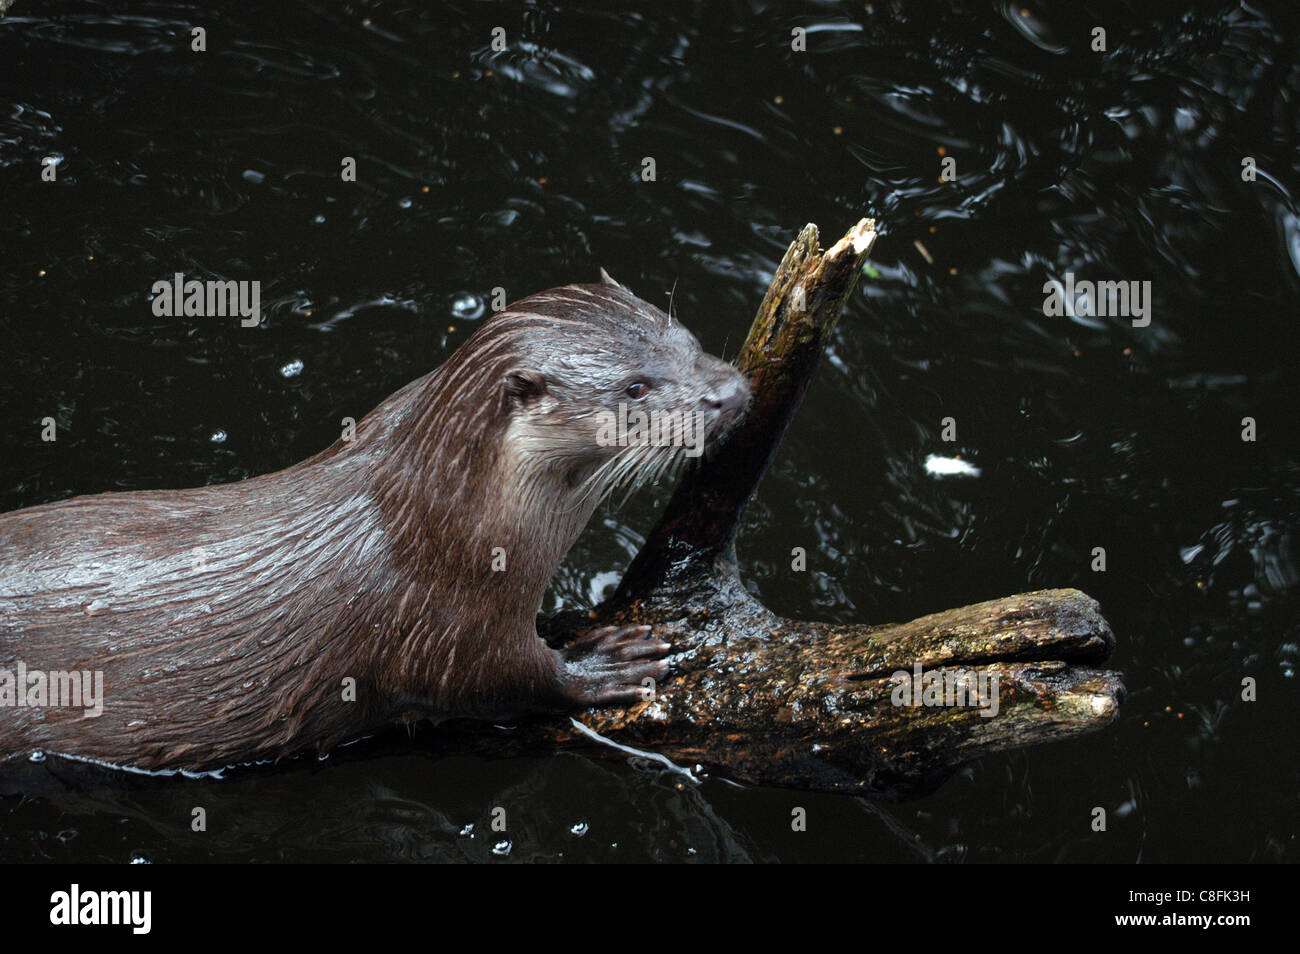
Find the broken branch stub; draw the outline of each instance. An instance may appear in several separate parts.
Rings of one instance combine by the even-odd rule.
[[[742,423],[715,452],[686,474],[663,515],[626,574],[620,591],[625,595],[649,588],[673,572],[691,573],[694,566],[720,557],[734,563],[734,536],[741,516],[778,448],[788,425],[800,405],[823,352],[876,238],[873,219],[862,219],[826,253],[820,251],[816,225],[806,225],[789,248],[776,271],[735,364],[749,379],[754,400]]]

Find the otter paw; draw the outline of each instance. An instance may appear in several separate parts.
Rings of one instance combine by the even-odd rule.
[[[630,705],[651,699],[654,691],[642,681],[650,678],[657,685],[669,671],[669,663],[663,658],[671,648],[670,644],[648,636],[650,626],[610,626],[587,631],[572,643],[558,651],[558,675],[564,696],[574,704],[586,706]]]

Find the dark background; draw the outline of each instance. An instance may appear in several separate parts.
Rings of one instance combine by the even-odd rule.
[[[741,567],[773,610],[791,616],[880,623],[1033,588],[1076,585],[1097,598],[1116,632],[1129,694],[1118,724],[1085,740],[985,758],[926,798],[898,805],[708,782],[697,788],[624,763],[565,756],[484,763],[395,734],[274,769],[232,770],[224,780],[124,777],[47,761],[14,767],[0,807],[0,860],[505,860],[1260,861],[1296,860],[1297,483],[1296,293],[1300,291],[1297,16],[1285,6],[1206,5],[1191,12],[1142,4],[667,4],[49,3],[21,0],[0,25],[0,421],[0,510],[86,493],[209,484],[279,469],[323,448],[386,395],[440,363],[473,329],[474,300],[503,285],[511,300],[553,285],[594,279],[600,266],[658,305],[675,286],[675,310],[711,351],[733,357],[777,260],[807,220],[832,240],[863,214],[877,217],[883,234],[806,403],[744,522]],[[600,512],[557,576],[547,610],[592,604],[618,577],[665,497],[664,487]],[[261,280],[265,326],[151,315],[150,285],[180,270],[189,278]],[[1069,270],[1079,278],[1152,281],[1154,320],[1044,318],[1042,285]],[[934,478],[922,465],[931,453],[975,462],[979,478]],[[486,831],[494,805],[510,813],[507,837]],[[41,157],[62,156],[56,184],[40,182]],[[957,183],[939,182],[940,150],[957,160]],[[808,547],[809,573],[788,571],[792,546]],[[208,833],[188,831],[192,806],[208,809]],[[791,807],[808,808],[809,831],[789,831]],[[190,52],[190,26],[207,28],[207,53]],[[1091,807],[1107,808],[1110,831],[1090,832]],[[357,158],[359,182],[340,182],[341,157]],[[1240,702],[1242,677],[1258,679],[1259,702]],[[59,421],[58,443],[39,441],[44,416]],[[940,441],[942,417],[958,419],[958,443]],[[641,157],[656,158],[658,181],[640,182]],[[1090,572],[1092,547],[1106,547],[1108,571]],[[1258,420],[1258,442],[1240,440],[1242,417]],[[790,51],[793,26],[807,29],[807,53]],[[506,52],[488,49],[493,26],[507,30]],[[1090,50],[1092,27],[1106,28],[1107,52]],[[1257,182],[1241,181],[1244,156],[1256,160]]]

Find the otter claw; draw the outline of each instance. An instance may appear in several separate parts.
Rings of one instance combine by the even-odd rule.
[[[559,652],[559,676],[563,694],[574,704],[589,706],[631,705],[652,699],[654,690],[643,683],[648,679],[657,684],[668,673],[669,665],[663,657],[672,649],[669,643],[648,637],[649,625],[601,627],[587,632]]]

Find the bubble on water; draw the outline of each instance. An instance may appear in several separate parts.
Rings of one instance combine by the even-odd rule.
[[[928,473],[934,476],[979,476],[981,472],[979,468],[959,458],[947,457],[932,454],[927,456],[924,463],[925,469]]]
[[[263,173],[250,169],[243,170],[242,176],[245,180],[253,184],[260,184],[266,179]]]
[[[312,221],[316,224],[324,224],[327,218],[322,214],[317,214]]]
[[[227,432],[223,429],[216,429],[210,436],[210,441],[214,443],[221,443],[225,442],[228,436]]]
[[[503,840],[493,845],[492,850],[493,855],[504,856],[510,854],[513,846],[509,840]]]
[[[461,320],[474,320],[482,317],[486,309],[486,305],[483,299],[474,293],[467,292],[459,295],[452,301],[451,310],[454,317]]]
[[[585,822],[580,822],[573,825],[570,829],[571,833],[579,837],[585,836],[589,830],[589,825]]]
[[[280,367],[279,372],[282,377],[289,378],[299,375],[304,370],[304,363],[299,359],[294,358]]]
[[[413,200],[409,197],[404,197],[397,202],[399,208],[405,209],[410,208],[413,204]]]

